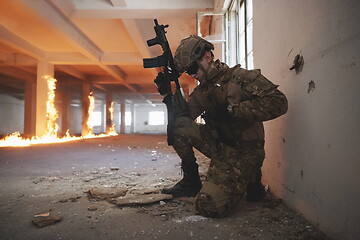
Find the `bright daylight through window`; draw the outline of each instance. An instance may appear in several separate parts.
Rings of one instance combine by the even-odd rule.
[[[163,111],[152,111],[154,112],[149,112],[149,125],[164,125],[165,123],[165,116]]]

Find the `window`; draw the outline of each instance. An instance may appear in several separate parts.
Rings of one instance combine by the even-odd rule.
[[[227,53],[226,60],[228,64],[232,66],[236,64],[241,64],[242,68],[252,69],[254,68],[253,59],[253,27],[252,0],[233,0],[230,5],[227,16]]]
[[[125,126],[130,126],[132,121],[132,119],[131,112],[125,112]]]
[[[165,115],[163,111],[151,111],[153,112],[149,112],[149,125],[164,125],[165,123]]]
[[[100,111],[96,112],[92,112],[90,122],[91,126],[95,127],[96,126],[101,126],[102,124],[102,120],[101,122],[102,115]]]
[[[126,111],[125,114],[125,126],[131,126],[131,124],[132,118],[131,113],[130,111]],[[119,123],[121,123],[121,114],[119,114]]]
[[[206,11],[208,12],[197,12],[197,35],[205,39],[213,44],[215,48],[214,53],[220,60],[224,61],[225,57],[226,41],[225,32],[226,34],[225,25],[226,11],[216,11],[212,12]]]

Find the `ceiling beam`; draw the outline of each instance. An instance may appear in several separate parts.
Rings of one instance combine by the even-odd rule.
[[[0,66],[36,66],[38,61],[38,60],[21,53],[13,53],[8,55],[2,54],[0,54]]]
[[[70,66],[61,65],[57,65],[59,66],[56,66],[56,70],[66,73],[71,76],[72,76],[81,80],[85,80],[87,79],[87,75],[81,72]]]
[[[111,4],[115,7],[126,7],[127,5],[125,1],[126,0],[109,0]]]
[[[46,56],[45,52],[34,46],[28,42],[24,40],[18,36],[9,31],[6,27],[1,24],[0,25],[0,42],[1,42],[13,48],[30,56],[36,59],[44,59]]]
[[[25,80],[23,81],[28,81],[35,82],[36,80],[36,75],[30,73],[26,71],[21,70],[15,67],[7,66],[1,66],[0,69],[0,73],[5,75],[10,76],[15,78]]]
[[[105,65],[128,65],[139,64],[142,60],[138,53],[129,52],[127,53],[122,53],[118,52],[114,53],[109,52],[105,53],[97,60],[91,60],[82,54],[77,52],[49,52],[46,54],[47,60],[53,64],[60,65],[99,65],[99,62]],[[0,60],[1,63],[1,57]]]
[[[100,48],[87,37],[84,33],[80,31],[78,27],[69,20],[51,1],[43,0],[22,0],[25,4],[31,8],[40,15],[43,19],[47,20],[42,22],[50,28],[54,28],[54,25],[59,31],[60,29],[61,36],[65,39],[73,46],[86,56],[91,59],[99,60],[103,52]]]
[[[83,1],[77,0],[73,2],[74,6],[74,10],[71,16],[73,18],[110,18],[114,19],[118,18],[125,19],[136,19],[143,18],[141,19],[168,18],[177,18],[181,19],[188,18],[195,18],[197,12],[201,12],[207,9],[214,9],[214,0],[181,0],[183,1],[175,0],[150,0],[152,1],[136,0],[126,1],[126,6],[121,6],[121,0],[110,0],[112,4],[107,1],[91,0]]]
[[[115,66],[108,66],[101,62],[101,58],[103,55],[103,51],[84,34],[76,25],[72,23],[66,15],[52,2],[48,0],[22,0],[23,2],[37,12],[40,16],[47,21],[43,21],[52,28],[55,26],[62,34],[62,37],[66,40],[83,54],[91,60],[95,60],[99,62],[99,66],[116,79],[132,91],[137,94],[139,93],[130,85],[125,81],[126,75],[121,69]]]
[[[155,33],[153,29],[154,25],[153,21],[148,21],[150,20],[140,22],[135,20],[125,19],[122,20],[122,21],[128,33],[139,52],[141,58],[150,58],[155,57],[162,54],[160,50],[160,48],[151,48],[146,45],[147,40],[151,39],[155,37]],[[158,72],[156,69],[151,69],[151,73],[153,76],[153,78],[155,78]],[[146,29],[145,31],[142,29]],[[148,25],[147,27],[145,26]]]

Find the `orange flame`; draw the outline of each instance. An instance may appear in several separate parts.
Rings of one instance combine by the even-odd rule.
[[[57,111],[55,107],[55,96],[56,84],[57,80],[49,76],[45,76],[45,79],[47,79],[48,87],[48,99],[46,105],[46,118],[47,126],[45,135],[50,136],[57,138],[57,133],[59,129],[59,127],[57,123],[56,122],[59,116]]]
[[[115,131],[108,134],[93,135],[93,127],[90,121],[95,106],[94,104],[95,102],[92,93],[90,93],[89,98],[90,102],[88,111],[89,115],[89,118],[87,122],[87,127],[89,131],[87,135],[82,137],[78,137],[70,136],[68,129],[66,135],[62,138],[58,138],[57,135],[59,128],[58,124],[56,122],[58,118],[58,112],[55,107],[55,96],[56,82],[57,80],[49,76],[44,76],[45,79],[47,79],[48,87],[48,99],[46,105],[46,130],[44,136],[40,137],[36,136],[29,139],[23,139],[18,132],[13,133],[0,140],[0,147],[7,147],[28,146],[36,144],[52,143],[65,142],[83,139],[103,137],[118,135]]]
[[[93,112],[95,108],[95,100],[93,94],[93,92],[90,92],[89,97],[88,95],[89,100],[88,117],[86,124],[87,132],[86,136],[92,136],[93,134],[93,126],[92,122],[93,116]]]
[[[110,108],[109,109],[110,115],[110,119],[112,124],[108,132],[106,133],[109,135],[118,135],[115,130],[115,123],[114,125],[113,121],[114,107],[113,109],[114,102],[111,102]]]

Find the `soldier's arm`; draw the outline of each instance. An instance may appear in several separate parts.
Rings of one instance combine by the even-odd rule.
[[[246,98],[233,104],[232,111],[232,116],[236,118],[245,119],[251,121],[265,121],[273,119],[282,115],[286,113],[288,108],[288,104],[287,100],[285,96],[281,91],[277,89],[278,86],[274,84],[262,75],[256,70],[252,70],[254,71],[249,71],[249,75],[254,77],[254,78],[241,83],[241,91],[243,91]]]
[[[201,92],[196,89],[190,94],[187,104],[188,109],[189,113],[189,117],[193,120],[194,120],[203,113],[204,110],[203,109],[198,99],[198,96],[200,93]]]

